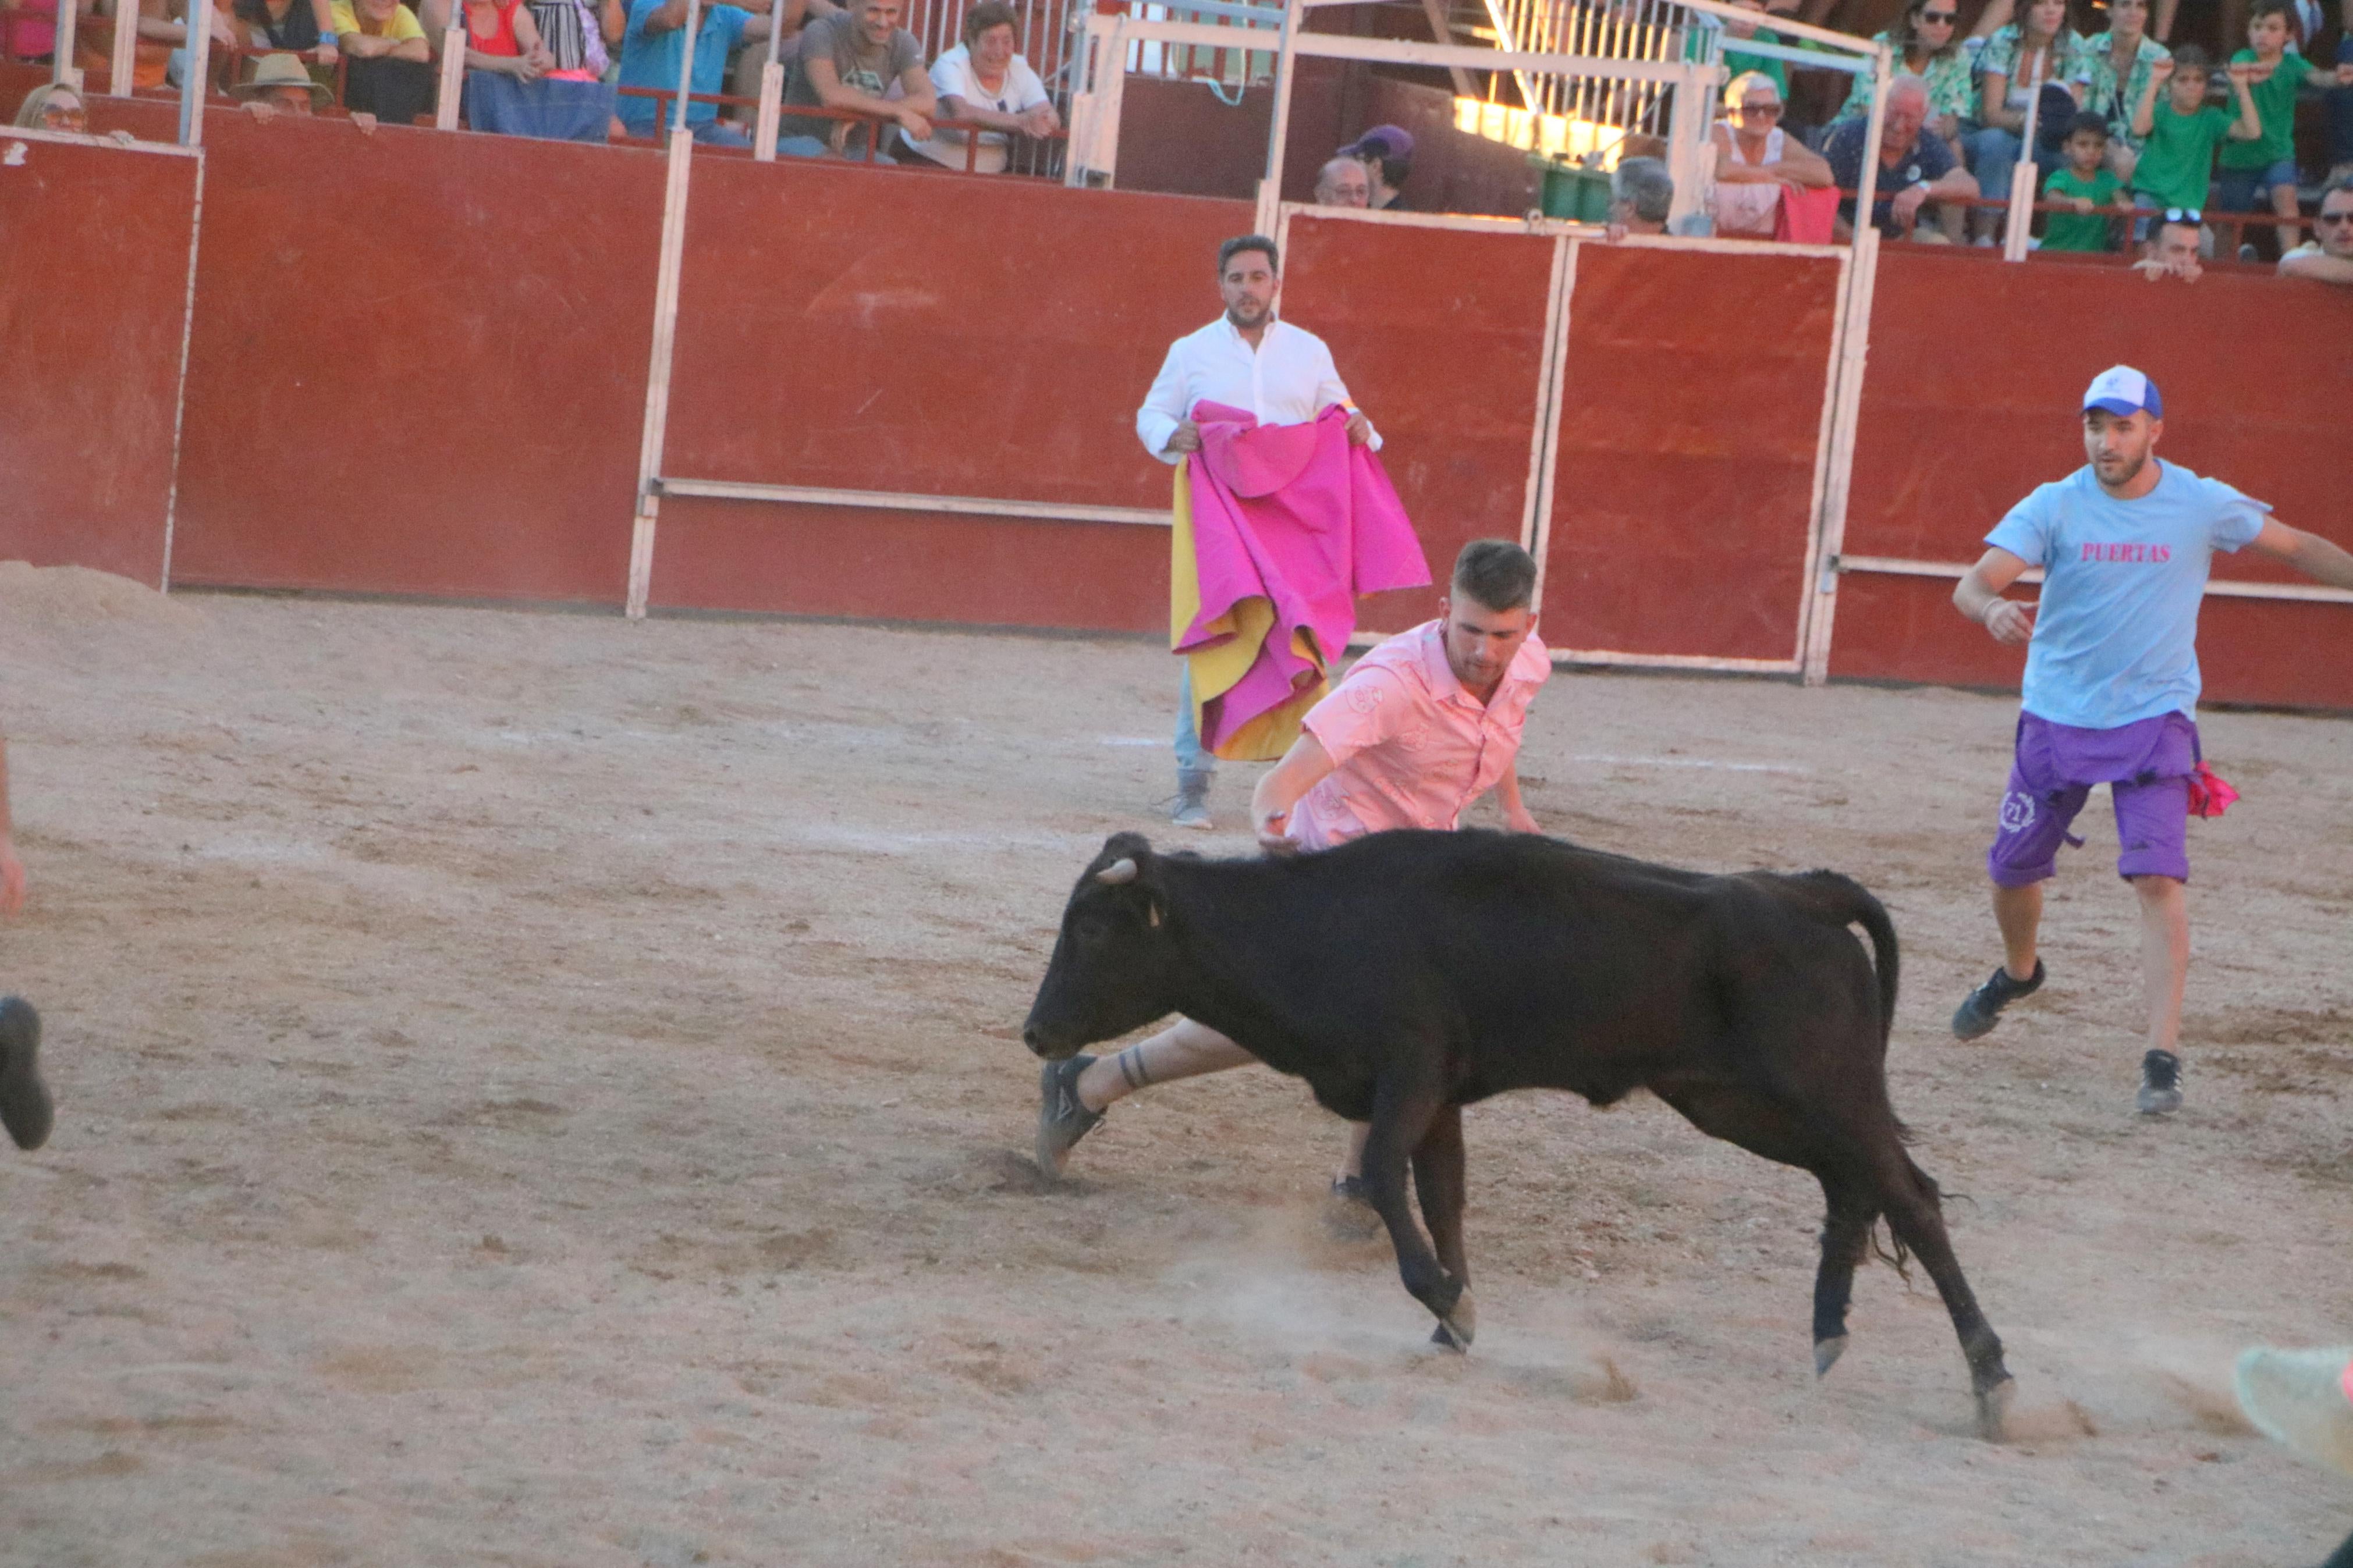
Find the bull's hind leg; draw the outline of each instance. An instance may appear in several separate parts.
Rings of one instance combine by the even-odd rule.
[[[1443,1316],[1432,1335],[1432,1342],[1466,1351],[1475,1330],[1475,1309],[1471,1294],[1462,1226],[1466,1191],[1466,1169],[1459,1106],[1449,1104],[1438,1110],[1411,1159],[1420,1210],[1439,1261],[1464,1287],[1451,1316]]]
[[[1405,1173],[1409,1154],[1419,1149],[1444,1106],[1444,1093],[1434,1080],[1404,1081],[1385,1074],[1377,1086],[1364,1162],[1366,1194],[1389,1232],[1404,1287],[1439,1319],[1441,1328],[1453,1330],[1453,1339],[1463,1346],[1470,1342],[1472,1323],[1464,1281],[1442,1264],[1408,1206]]]
[[[1817,1376],[1825,1374],[1844,1350],[1853,1274],[1867,1244],[1869,1228],[1877,1213],[1865,1186],[1838,1171],[1829,1160],[1822,1138],[1802,1120],[1759,1090],[1721,1079],[1694,1078],[1655,1081],[1651,1089],[1700,1130],[1777,1163],[1810,1171],[1823,1184],[1827,1208],[1813,1305],[1812,1332]]]
[[[1851,1301],[1853,1278],[1868,1247],[1870,1228],[1878,1215],[1862,1186],[1841,1175],[1820,1169],[1815,1173],[1823,1185],[1827,1211],[1814,1298],[1813,1330],[1817,1377],[1826,1375],[1842,1353],[1847,1342],[1846,1319]]]
[[[1951,1318],[1971,1374],[1980,1436],[1998,1440],[2014,1384],[2005,1364],[2000,1342],[1980,1310],[1954,1253],[1942,1215],[1937,1184],[1913,1163],[1902,1146],[1891,1116],[1883,1141],[1869,1152],[1882,1206],[1897,1240],[1917,1257],[1936,1284]]]

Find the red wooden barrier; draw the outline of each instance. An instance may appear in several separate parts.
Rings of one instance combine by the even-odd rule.
[[[1391,226],[1298,215],[1290,222],[1283,310],[1327,341],[1352,395],[1382,432],[1384,464],[1417,527],[1434,576],[1442,582],[1462,543],[1479,537],[1523,537],[1532,437],[1544,374],[1544,333],[1556,241],[1549,237]],[[1375,630],[1401,630],[1431,616],[1434,589],[1377,595],[1360,610],[1360,625]]]
[[[174,579],[195,583],[619,604],[624,595],[648,361],[664,164],[659,154],[561,142],[385,127],[364,136],[350,121],[211,112],[206,119],[207,180],[185,427]]]
[[[1892,246],[1882,251],[1843,554],[1967,563],[1981,554],[1983,534],[2036,484],[2061,478],[2084,463],[2076,412],[2084,384],[2109,363],[2131,362],[2158,382],[2168,412],[2159,453],[2272,503],[2282,519],[2353,546],[2342,459],[2353,426],[2353,292],[2249,274],[2211,274],[2194,285],[2151,284],[2127,269],[2007,266],[1981,257]],[[2200,639],[2206,693],[2215,700],[2353,708],[2353,606],[2209,598]],[[1949,609],[1950,580],[1854,574],[1842,577],[1831,664],[1832,675],[2012,685],[2024,655],[2000,647]],[[2294,580],[2292,574],[2248,557],[2217,557],[2217,579]]]
[[[1813,488],[1840,267],[1834,258],[1674,251],[1586,244],[1577,256],[1546,581],[1546,640],[1554,647],[1784,661],[1795,658],[1812,521]]]
[[[1216,315],[1215,247],[1250,221],[1240,204],[1076,191],[1026,181],[920,179],[891,171],[800,163],[698,160],[693,174],[663,477],[1136,508],[1166,508],[1170,474],[1136,443],[1132,419],[1170,341]],[[1142,630],[1166,626],[1167,533],[1158,528],[667,497],[662,500],[651,600],[663,605]]]
[[[160,585],[164,575],[197,164],[194,156],[15,137],[0,130],[0,143],[24,149],[20,162],[0,164],[0,558],[88,565]]]

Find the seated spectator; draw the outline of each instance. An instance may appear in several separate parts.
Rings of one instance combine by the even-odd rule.
[[[1717,237],[1772,239],[1783,186],[1826,188],[1833,183],[1831,165],[1778,124],[1784,107],[1778,89],[1768,77],[1753,71],[1732,79],[1725,92],[1731,122],[1719,122],[1712,131],[1717,155],[1710,209]]]
[[[1012,136],[1046,137],[1060,130],[1060,122],[1042,81],[1018,50],[1016,11],[1002,0],[978,0],[965,16],[961,42],[934,61],[929,72],[942,118],[976,122],[992,128],[980,133],[973,168],[979,173],[1000,173],[1008,166]],[[927,140],[909,142],[910,150],[949,167],[962,169],[965,165],[967,132],[942,128]]]
[[[1666,164],[1654,157],[1621,158],[1613,176],[1613,195],[1607,231],[1609,239],[1614,242],[1630,235],[1665,235],[1673,198],[1673,184]]]
[[[1965,161],[1960,140],[1964,121],[1973,121],[1977,110],[1968,58],[1957,27],[1957,0],[1909,0],[1898,24],[1874,36],[1872,42],[1886,45],[1894,52],[1896,72],[1919,76],[1926,85],[1929,100],[1928,128],[1950,146],[1957,163]],[[1848,98],[1835,120],[1868,119],[1874,90],[1873,74],[1866,70],[1856,74]],[[1989,32],[1998,11],[1989,5],[1979,26]]]
[[[2211,253],[2211,237],[2202,224],[2202,214],[2196,209],[2173,208],[2164,212],[2144,257],[2133,264],[2150,282],[2169,277],[2186,282],[2194,282],[2202,275],[2201,258]]]
[[[2262,132],[2255,141],[2227,140],[2220,150],[2218,206],[2227,212],[2253,212],[2262,202],[2284,220],[2276,228],[2282,256],[2296,247],[2301,231],[2294,141],[2295,110],[2298,87],[2315,67],[2292,47],[2297,20],[2292,0],[2254,0],[2246,29],[2250,47],[2232,56],[2233,75],[2243,66]],[[2353,68],[2337,67],[2339,80],[2353,81]],[[2254,259],[2253,246],[2242,243],[2241,259]]]
[[[2084,74],[2080,39],[2068,24],[2068,0],[2029,0],[2023,22],[2002,26],[1989,37],[1979,56],[1981,128],[1965,139],[1980,196],[1990,202],[2008,202],[2015,163],[2031,152],[2022,143],[2029,106],[2035,102],[2037,82],[2043,99],[2036,114],[2042,130],[2056,132],[2078,107],[2071,86]],[[2002,220],[2002,208],[1979,208],[1972,218],[1978,244],[1991,245]],[[2039,169],[2047,173],[2060,163],[2059,134],[2040,135],[2031,153]]]
[[[2202,209],[2211,184],[2216,149],[2227,138],[2253,142],[2262,135],[2261,126],[2245,67],[2234,68],[2229,76],[2237,113],[2206,102],[2215,73],[2203,49],[2187,43],[2170,58],[2156,63],[2134,109],[2133,128],[2144,143],[2131,179],[2136,206],[2151,211]],[[2143,238],[2147,225],[2145,219],[2136,223],[2135,239]],[[2158,102],[2159,88],[2167,89],[2165,102]]]
[[[338,51],[331,0],[234,0],[230,14],[237,45],[249,50],[313,52],[331,82]]]
[[[1402,187],[1409,176],[1414,141],[1410,133],[1395,125],[1382,125],[1364,132],[1355,142],[1337,150],[1337,155],[1356,158],[1364,163],[1368,174],[1370,192],[1367,206],[1377,210],[1404,210]]]
[[[2170,58],[2166,47],[2146,35],[2150,0],[2107,0],[2108,30],[2084,40],[2081,56],[2084,83],[2079,100],[2083,110],[2097,113],[2109,127],[2108,163],[2120,177],[2129,182],[2142,142],[2141,133],[2133,131],[2134,110],[2153,82],[2151,74],[2158,63]]]
[[[899,133],[911,143],[931,140],[930,116],[937,111],[936,93],[923,66],[920,42],[899,25],[902,0],[857,0],[851,9],[809,23],[803,30],[796,63],[786,83],[785,102],[790,106],[857,110],[894,121]],[[777,151],[797,156],[851,155],[868,146],[865,139],[880,134],[875,127],[849,121],[801,116],[783,121]]]
[[[49,64],[53,62],[58,0],[0,0],[0,59],[32,64]]]
[[[689,0],[630,0],[622,43],[618,85],[677,91],[683,61]],[[701,10],[695,41],[689,93],[718,96],[723,91],[728,57],[740,45],[766,39],[771,29],[770,16],[721,3]],[[666,135],[675,119],[667,100],[626,95],[618,99],[617,113],[630,135]],[[752,139],[737,126],[719,118],[717,105],[689,100],[685,123],[697,142],[724,146],[749,147]],[[788,18],[797,10],[788,4]]]
[[[756,100],[761,94],[765,66],[772,53],[787,78],[798,50],[800,35],[807,21],[835,14],[842,8],[831,0],[787,0],[776,37],[766,41],[767,47],[739,49],[730,72],[731,91],[739,98]],[[757,111],[755,102],[732,106],[723,111],[722,118],[735,121],[749,135],[756,130]],[[767,10],[755,0],[745,0],[747,7],[761,15]]]
[[[1977,185],[1944,141],[1926,129],[1927,87],[1920,78],[1907,74],[1892,79],[1883,121],[1872,221],[1884,237],[1942,243],[1946,236],[1915,223],[1923,205],[1939,196],[1966,196],[1975,194]],[[1834,126],[1823,151],[1836,184],[1842,191],[1859,191],[1866,151],[1867,120],[1843,120]],[[1852,237],[1854,200],[1842,202],[1837,234],[1841,240]]]
[[[2336,83],[2324,94],[2331,164],[2328,175],[2330,183],[2353,176],[2353,26],[2348,26],[2337,41]]]
[[[1314,187],[1314,202],[1316,205],[1363,209],[1370,206],[1371,176],[1365,164],[1352,156],[1335,156],[1323,166]]]
[[[241,101],[256,119],[266,121],[280,112],[307,117],[332,103],[332,93],[312,77],[301,61],[287,54],[273,53],[257,58],[251,77],[228,88],[228,95]]]
[[[603,114],[596,136],[582,135],[579,140],[595,140],[608,133],[624,135],[627,130],[617,116],[614,84],[606,79],[624,38],[628,17],[625,0],[525,0],[551,63],[543,74],[548,81],[583,85],[558,89],[550,96],[559,100],[569,98],[592,105]]]
[[[615,101],[613,90],[604,83],[554,79],[554,61],[524,0],[467,0],[465,17],[468,67],[464,86],[464,111],[469,127],[484,132],[596,142],[606,141]]]
[[[38,85],[26,94],[12,121],[16,129],[35,129],[87,135],[89,131],[86,110],[82,99],[71,87],[54,82]]]
[[[2088,110],[2078,112],[2067,129],[2064,166],[2052,173],[2042,192],[2046,202],[2070,205],[2073,212],[2047,214],[2042,250],[2097,253],[2108,250],[2113,221],[2097,210],[2114,206],[2122,184],[2107,159],[2109,142],[2107,121],[2100,112]]]
[[[2353,287],[2353,175],[2334,180],[2324,192],[2314,223],[2316,242],[2294,248],[2282,257],[2277,268],[2279,275]]]
[[[332,0],[332,20],[341,50],[346,56],[344,104],[353,111],[369,113],[396,124],[408,124],[430,107],[435,85],[427,38],[416,15],[398,0]]]

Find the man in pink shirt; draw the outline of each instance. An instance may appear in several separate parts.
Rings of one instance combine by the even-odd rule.
[[[1549,654],[1534,635],[1535,563],[1516,543],[1484,539],[1466,545],[1457,560],[1440,616],[1375,647],[1304,716],[1301,738],[1256,786],[1251,809],[1261,847],[1276,855],[1324,849],[1364,834],[1396,828],[1453,829],[1471,804],[1493,788],[1512,830],[1539,832],[1521,799],[1514,764],[1529,703],[1550,672]],[[1137,1089],[1255,1062],[1244,1047],[1194,1020],[1180,1018],[1169,1027],[1108,1058],[1080,1055],[1044,1066],[1036,1150],[1040,1171],[1058,1175],[1071,1147],[1102,1121],[1108,1105]],[[1363,1203],[1360,1166],[1366,1128],[1355,1127],[1335,1195]]]

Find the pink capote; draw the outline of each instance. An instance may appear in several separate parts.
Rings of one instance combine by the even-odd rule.
[[[1347,410],[1333,405],[1308,424],[1261,426],[1249,412],[1204,400],[1193,408],[1202,447],[1188,470],[1198,598],[1197,612],[1175,646],[1180,655],[1209,647],[1236,635],[1228,617],[1245,599],[1270,600],[1274,616],[1246,673],[1202,709],[1201,742],[1213,752],[1250,721],[1321,686],[1326,667],[1342,653],[1354,628],[1355,600],[1363,594],[1430,584],[1430,569],[1409,517],[1374,452],[1346,440]],[[1303,648],[1298,632],[1313,640]]]

